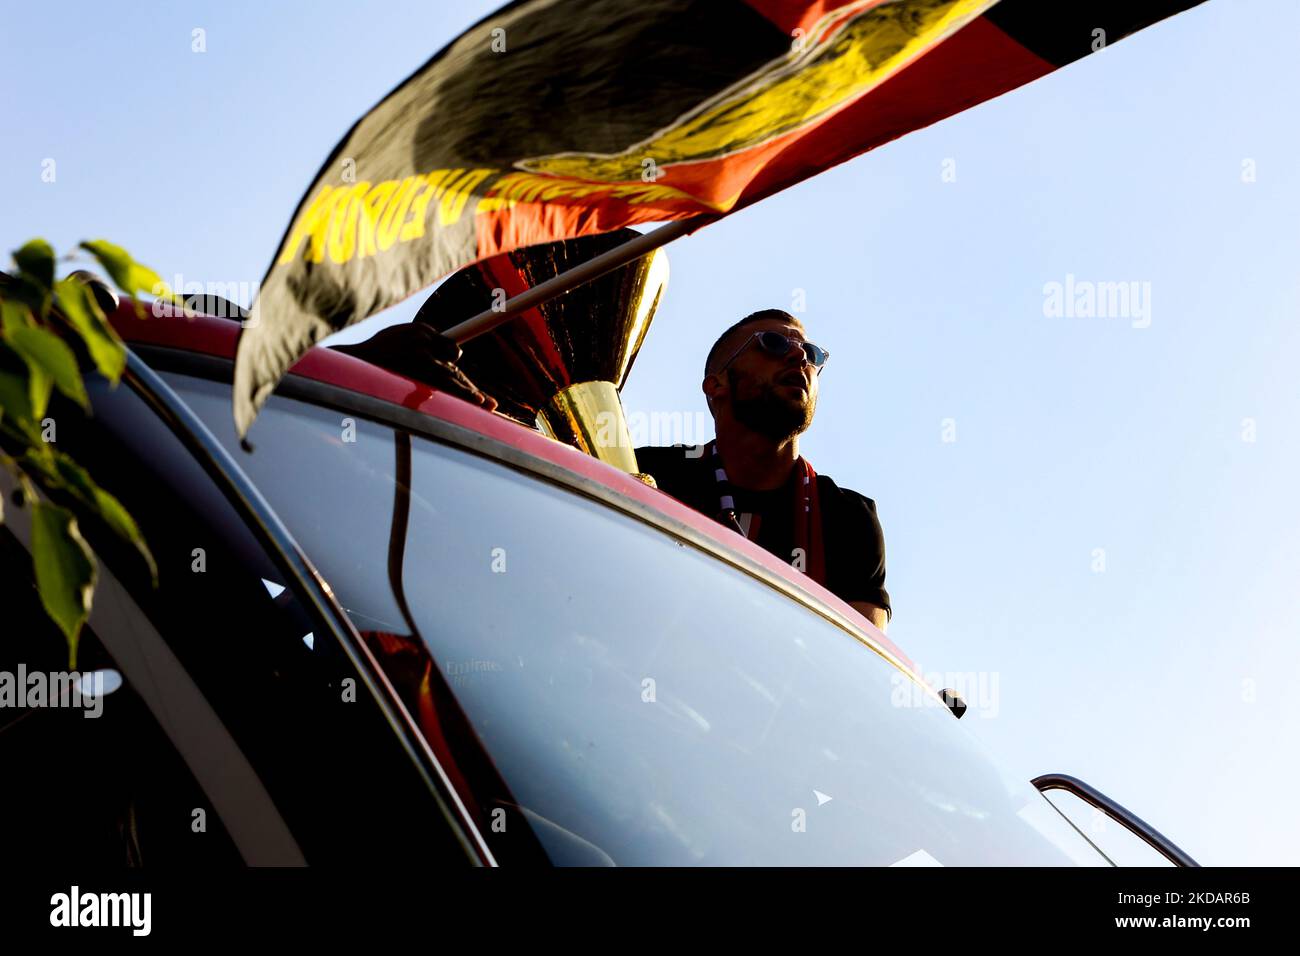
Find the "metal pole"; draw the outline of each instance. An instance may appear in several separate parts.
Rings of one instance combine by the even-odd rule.
[[[517,315],[630,262],[704,225],[716,217],[710,214],[687,219],[672,221],[558,275],[506,301],[500,310],[488,309],[446,330],[443,334],[462,344],[495,328]]]

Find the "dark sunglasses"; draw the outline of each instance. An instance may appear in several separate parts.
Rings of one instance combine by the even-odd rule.
[[[802,349],[807,362],[820,372],[828,360],[830,353],[825,349],[810,342],[794,339],[774,330],[757,331],[736,349],[718,371],[723,371],[756,339],[763,350],[770,355],[781,357],[788,355],[792,348],[797,345]]]

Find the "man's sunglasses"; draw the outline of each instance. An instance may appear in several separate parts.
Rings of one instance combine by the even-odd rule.
[[[743,342],[722,365],[717,371],[723,372],[756,338],[760,347],[768,354],[779,357],[787,356],[793,347],[798,346],[803,350],[806,361],[820,372],[828,360],[830,353],[825,349],[810,342],[792,338],[773,330],[757,331]]]

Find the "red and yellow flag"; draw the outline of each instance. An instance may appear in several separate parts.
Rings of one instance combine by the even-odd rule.
[[[867,150],[1029,82],[1202,0],[517,0],[465,32],[362,117],[336,148],[298,207],[240,337],[235,371],[234,416],[241,436],[288,367],[323,337],[399,302],[471,262],[511,249],[644,223],[734,211]]]

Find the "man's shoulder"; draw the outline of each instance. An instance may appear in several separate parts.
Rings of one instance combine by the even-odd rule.
[[[651,465],[671,467],[680,467],[699,463],[703,456],[704,445],[691,445],[677,444],[670,446],[642,446],[634,449],[638,462],[644,470],[650,470]]]
[[[703,466],[703,446],[693,446],[678,444],[671,446],[642,446],[634,449],[638,465],[641,470],[654,476],[660,489],[679,498],[692,500],[700,494],[705,480],[705,472]]]
[[[839,485],[827,475],[818,473],[817,477],[819,486],[818,491],[823,500],[831,500],[842,506],[851,510],[859,510],[864,509],[876,514],[876,503],[873,499],[854,490]]]

